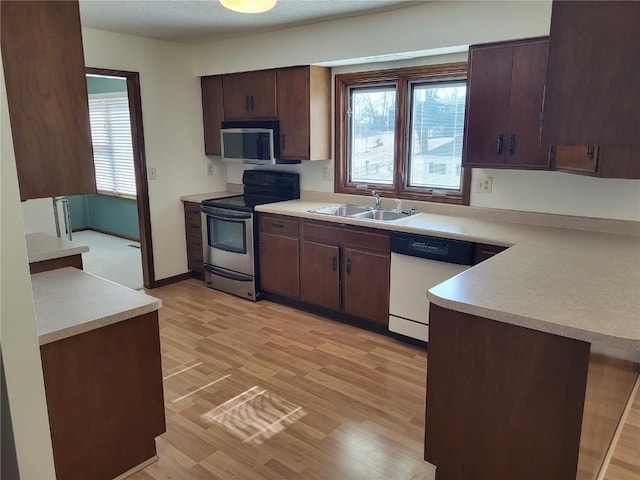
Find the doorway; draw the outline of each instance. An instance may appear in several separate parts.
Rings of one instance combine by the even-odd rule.
[[[96,165],[97,195],[90,195],[69,199],[77,205],[71,205],[72,223],[74,239],[89,245],[87,271],[133,288],[153,288],[155,284],[146,162],[142,116],[139,76],[137,72],[92,68],[86,68],[92,124],[97,116],[105,126],[99,133],[93,132],[94,154]],[[119,150],[121,143],[115,140],[122,134],[122,126],[126,126],[127,140],[130,126],[130,145],[125,145],[126,155]],[[93,264],[96,271],[92,272],[89,264]]]

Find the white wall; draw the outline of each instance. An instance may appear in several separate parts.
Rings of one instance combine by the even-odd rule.
[[[156,168],[157,180],[149,181],[149,197],[155,273],[156,280],[187,272],[183,206],[178,197],[182,195],[224,190],[226,185],[226,167],[217,161],[213,176],[206,176],[206,160],[204,150],[200,80],[195,67],[195,51],[191,46],[87,29],[83,29],[83,41],[86,66],[91,67],[140,72],[143,121],[147,166]]]
[[[559,172],[486,169],[473,169],[473,175],[471,197],[471,205],[481,207],[507,209],[626,220],[640,221],[640,180],[596,178]],[[478,193],[476,185],[482,177],[492,177],[492,194]]]
[[[4,74],[0,65],[1,90],[0,151],[1,167],[0,171],[1,213],[2,221],[0,239],[1,248],[0,263],[1,267],[0,280],[1,303],[0,310],[0,331],[2,346],[2,355],[6,376],[7,388],[19,470],[22,479],[54,479],[55,475],[38,340],[36,332],[32,291],[20,203],[16,168],[6,96]]]
[[[332,62],[353,58],[420,51],[548,34],[551,8],[551,2],[435,2],[396,11],[317,24],[195,47],[198,53],[198,71],[203,75],[309,63]],[[472,206],[632,220],[640,221],[640,180],[599,179],[557,172],[541,172],[473,169]],[[322,167],[334,168],[332,161],[308,162],[296,167],[279,167],[300,172],[303,190],[332,191],[334,184],[322,180]],[[333,74],[423,64],[466,60],[466,53],[422,58],[386,64],[369,64],[334,67]],[[493,176],[493,194],[476,194],[475,181],[485,176]],[[240,165],[229,165],[228,176],[230,182],[240,183],[244,168]]]

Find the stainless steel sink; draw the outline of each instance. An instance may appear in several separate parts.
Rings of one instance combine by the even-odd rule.
[[[372,207],[353,205],[343,204],[341,205],[332,205],[332,206],[309,210],[312,213],[317,213],[335,216],[363,219],[377,220],[378,221],[389,222],[401,219],[418,213],[417,211],[413,211],[405,213],[393,210],[379,209],[373,209]]]
[[[397,211],[389,210],[371,210],[371,211],[356,215],[352,216],[355,218],[364,219],[371,219],[381,221],[393,221],[408,217],[413,215],[418,212],[411,212],[405,213]]]
[[[343,204],[341,205],[334,205],[317,209],[309,210],[309,212],[313,213],[317,213],[338,216],[349,217],[357,215],[371,211],[372,207],[353,205]]]

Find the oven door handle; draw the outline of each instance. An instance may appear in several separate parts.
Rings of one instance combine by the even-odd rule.
[[[208,264],[203,266],[204,270],[212,274],[229,279],[234,280],[246,282],[250,282],[254,280],[254,277],[248,275],[242,274],[235,272],[231,272]]]
[[[201,210],[205,215],[224,220],[247,220],[252,218],[252,213],[241,212],[237,212],[219,208],[201,206]]]

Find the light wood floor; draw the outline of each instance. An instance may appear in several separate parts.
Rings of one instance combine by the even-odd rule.
[[[161,479],[187,480],[192,479],[291,479],[346,480],[403,479],[432,480],[435,471],[423,458],[426,351],[393,339],[266,301],[254,303],[209,289],[195,279],[148,291],[163,301],[160,318],[167,425],[167,432],[157,439],[159,461],[131,477],[136,480]]]
[[[147,292],[163,300],[160,319],[167,429],[157,440],[159,461],[129,478],[136,480],[248,479],[371,480],[431,480],[435,471],[423,459],[426,350],[391,338],[266,301],[254,303],[206,288],[201,281],[188,280]],[[636,399],[604,480],[640,480],[640,398]]]

